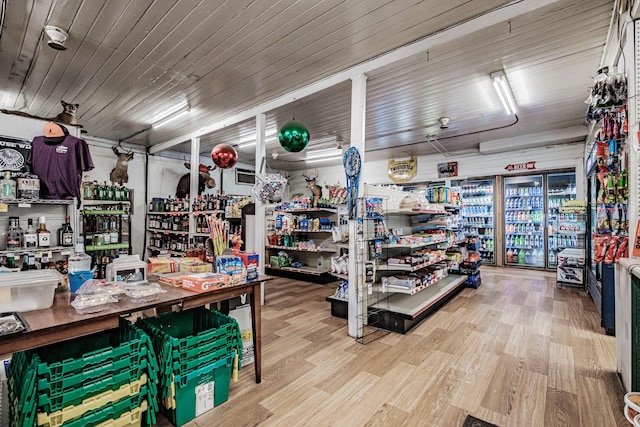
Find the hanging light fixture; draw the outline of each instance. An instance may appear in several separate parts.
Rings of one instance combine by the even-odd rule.
[[[497,71],[490,74],[494,87],[507,114],[512,115],[516,113],[516,106],[514,98],[510,87],[505,74],[503,70]]]
[[[186,103],[182,103],[177,106],[165,111],[158,114],[156,119],[152,125],[153,128],[159,128],[164,126],[188,114],[191,110],[190,105]]]

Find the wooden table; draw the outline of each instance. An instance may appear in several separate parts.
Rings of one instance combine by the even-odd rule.
[[[223,301],[245,294],[251,294],[250,300],[255,358],[255,373],[256,383],[261,383],[261,284],[274,278],[267,276],[260,276],[257,281],[203,293],[198,293],[185,289],[161,285],[168,292],[160,294],[159,299],[150,303],[137,304],[124,295],[119,302],[110,305],[109,309],[101,312],[85,315],[77,314],[75,309],[70,305],[71,297],[68,292],[57,293],[52,307],[45,309],[21,313],[22,318],[28,323],[29,329],[22,333],[4,336],[0,336],[0,355],[13,353],[88,335],[118,327],[120,317],[144,310],[178,306],[183,310]]]

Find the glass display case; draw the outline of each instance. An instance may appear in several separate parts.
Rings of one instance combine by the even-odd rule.
[[[547,209],[548,247],[546,256],[548,268],[553,269],[557,266],[557,257],[558,253],[567,248],[584,248],[584,235],[579,235],[575,233],[566,233],[558,227],[558,224],[568,221],[585,221],[582,217],[578,218],[576,214],[562,213],[561,209],[563,202],[576,199],[576,180],[575,173],[558,173],[546,175],[547,189]]]

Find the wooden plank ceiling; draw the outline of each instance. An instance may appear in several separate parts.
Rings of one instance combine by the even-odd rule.
[[[60,110],[60,100],[80,104],[79,120],[89,135],[149,147],[201,128],[417,40],[444,31],[455,31],[456,26],[517,2],[498,0],[471,1],[459,0],[283,0],[279,1],[235,0],[221,1],[193,0],[8,0],[0,41],[0,108],[23,111],[41,117],[54,117]],[[368,73],[366,145],[369,158],[477,150],[479,142],[583,125],[587,93],[600,62],[611,19],[614,0],[561,0],[503,22],[496,23]],[[313,139],[309,149],[349,145],[350,85],[348,81],[266,113],[268,136],[293,117],[308,125]],[[202,153],[222,142],[234,144],[249,140],[256,131],[253,119],[202,136]],[[505,114],[490,84],[489,73],[504,69],[518,103],[518,120]],[[189,116],[161,129],[150,129],[158,113],[180,103],[188,103],[192,108]],[[304,168],[303,155],[286,154],[272,138],[267,150],[280,156],[271,166],[292,169]],[[56,25],[70,33],[64,52],[47,47],[44,25]],[[252,161],[252,148],[240,149],[242,161]],[[440,129],[438,119],[444,116],[452,118],[448,129]],[[188,151],[188,143],[173,148]]]

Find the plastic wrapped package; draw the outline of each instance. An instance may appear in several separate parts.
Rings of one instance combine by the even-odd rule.
[[[91,314],[106,310],[110,304],[117,302],[118,300],[115,296],[104,293],[84,293],[82,294],[78,294],[71,303],[71,304],[76,310],[78,314]]]
[[[128,288],[126,295],[131,298],[133,302],[138,303],[146,303],[154,301],[158,299],[160,294],[166,292],[159,284],[155,283],[143,283]]]

